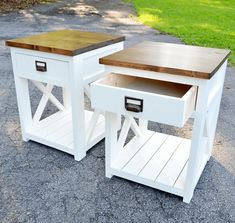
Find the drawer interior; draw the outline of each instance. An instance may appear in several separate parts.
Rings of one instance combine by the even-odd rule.
[[[182,98],[192,86],[183,84],[167,82],[165,81],[154,80],[145,78],[129,76],[125,75],[111,73],[111,74],[106,75],[105,77],[98,81],[101,84],[109,86],[131,89],[141,91],[157,94],[170,96],[175,97]]]

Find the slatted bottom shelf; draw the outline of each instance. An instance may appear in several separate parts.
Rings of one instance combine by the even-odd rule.
[[[37,124],[33,126],[27,134],[27,137],[32,140],[55,148],[61,150],[70,154],[74,154],[73,142],[72,119],[71,112],[67,111],[60,111],[44,119]],[[104,137],[105,129],[105,124],[104,117],[100,116],[99,120],[98,120],[92,136],[90,142],[87,146],[87,150],[100,141]],[[93,112],[89,111],[85,111],[85,124],[87,129],[89,123],[91,119]]]
[[[191,140],[169,135],[148,131],[141,137],[135,137],[119,152],[118,156],[111,165],[111,170],[112,174],[121,177],[152,187],[168,192],[181,196],[183,196],[183,192],[186,176],[188,159],[190,150]]]

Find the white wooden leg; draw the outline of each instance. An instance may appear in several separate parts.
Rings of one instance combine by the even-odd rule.
[[[204,149],[200,146],[203,139],[203,133],[205,125],[206,115],[207,105],[208,93],[208,89],[207,82],[203,83],[200,87],[199,85],[198,92],[197,105],[195,115],[195,120],[194,120],[192,136],[191,146],[188,164],[188,168],[187,173],[185,186],[183,200],[184,202],[189,203],[193,195],[193,192],[196,184],[196,180],[199,173],[200,166],[204,152],[205,147]]]
[[[106,129],[105,148],[105,171],[106,177],[110,178],[112,177],[111,170],[111,164],[115,157],[117,157],[118,149],[119,148],[117,144],[117,134],[119,123],[119,119],[117,114],[107,112],[105,113],[106,123]]]
[[[15,76],[15,82],[17,98],[19,113],[21,128],[22,135],[23,141],[29,141],[29,140],[26,135],[27,130],[31,127],[32,123],[32,119],[31,106],[29,93],[28,84],[28,80],[26,79],[17,77],[16,73]]]
[[[69,80],[69,88],[71,92],[71,104],[72,116],[74,144],[74,154],[75,160],[79,161],[84,158],[86,154],[85,137],[85,123],[84,102],[84,97],[83,78],[82,80],[83,72],[83,66],[82,59],[79,59],[81,60],[75,62],[75,61],[70,64],[72,70],[70,79]]]
[[[101,114],[101,111],[96,109],[94,112],[90,121],[87,129],[86,130],[86,144],[88,145],[93,133],[96,126],[98,120]]]
[[[63,87],[62,89],[63,99],[63,103],[66,110],[69,110],[71,107],[71,97],[70,92],[68,88],[69,87]]]
[[[220,85],[220,87],[218,92],[214,100],[215,100],[214,104],[215,103],[214,107],[209,107],[209,114],[211,116],[208,124],[209,124],[208,129],[209,130],[208,135],[209,136],[207,152],[209,154],[208,159],[208,161],[210,157],[212,152],[213,144],[215,136],[216,128],[219,114],[220,106],[223,90],[224,81],[226,70],[227,65],[227,61],[225,61],[221,68],[218,70],[215,78],[217,78],[219,83],[216,84]],[[211,108],[212,110],[211,112],[210,110]]]
[[[26,135],[27,130],[31,127],[32,123],[32,116],[30,98],[28,84],[28,80],[23,78],[20,78],[18,75],[18,70],[16,66],[15,52],[11,51],[11,55],[13,67],[14,76],[15,84],[19,113],[21,128],[22,136],[23,140],[27,142],[29,140]]]
[[[213,144],[216,130],[218,115],[219,115],[220,101],[221,96],[218,95],[214,104],[215,105],[212,105],[208,112],[207,120],[206,120],[208,141],[207,148],[208,159],[209,161],[212,152]],[[222,92],[221,93],[222,95]]]

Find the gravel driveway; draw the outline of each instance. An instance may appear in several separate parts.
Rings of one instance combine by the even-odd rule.
[[[139,23],[130,15],[135,13],[130,5],[119,0],[85,1],[66,0],[53,4],[37,6],[25,11],[15,12],[0,16],[0,157],[0,223],[18,223],[22,222],[43,223],[108,222],[106,223],[117,222],[123,223],[130,222],[218,222],[235,222],[235,135],[234,131],[235,125],[235,70],[228,66],[213,154],[204,171],[195,190],[193,198],[190,204],[183,203],[182,198],[122,179],[115,177],[111,179],[105,178],[104,167],[104,140],[91,149],[81,162],[76,162],[72,156],[34,142],[22,143],[13,76],[9,49],[4,46],[4,40],[64,28],[68,28],[111,33],[124,35],[127,37],[126,46],[146,40],[180,43],[178,39],[171,36],[162,34]],[[157,129],[163,132],[176,132],[180,135],[190,135],[191,124],[187,123],[183,129],[179,129],[152,123],[150,123],[151,129]],[[36,89],[32,88],[32,106],[35,108],[40,96]],[[54,108],[49,106],[45,113],[53,112]],[[55,89],[55,94],[59,94],[59,90]]]

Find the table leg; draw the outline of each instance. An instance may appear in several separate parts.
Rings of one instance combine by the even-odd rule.
[[[118,150],[117,139],[117,133],[120,122],[119,115],[110,112],[106,112],[105,114],[106,122],[106,126],[105,131],[106,129],[105,148],[105,171],[106,177],[110,178],[112,177],[111,170],[111,164],[115,157],[117,157]]]
[[[70,71],[71,69],[69,80],[69,87],[71,94],[70,96],[71,100],[72,121],[73,125],[73,134],[74,150],[74,154],[75,160],[79,161],[84,158],[86,154],[85,135],[85,122],[84,101],[84,97],[83,76],[83,66],[82,59],[75,59],[74,58],[70,64]]]
[[[22,136],[23,140],[27,142],[29,140],[26,135],[27,130],[32,126],[32,116],[30,98],[28,84],[28,80],[24,78],[19,77],[17,72],[18,72],[16,65],[15,57],[15,53],[11,51],[11,55],[13,67],[14,76],[15,84],[17,99],[19,114],[20,121],[21,127]]]
[[[223,88],[224,81],[226,70],[227,65],[227,61],[224,62],[224,63],[214,76],[215,80],[216,78],[216,82],[215,86],[219,86],[219,88],[213,99],[212,105],[209,105],[208,111],[207,124],[208,139],[207,152],[209,154],[208,159],[208,161],[210,157],[212,152],[213,144],[215,136],[217,123],[218,118],[219,114],[221,98],[222,98]],[[213,93],[217,91],[213,90]]]
[[[208,83],[206,80],[205,82],[201,84],[198,88],[197,107],[196,106],[195,117],[193,127],[192,138],[189,158],[188,163],[188,167],[185,185],[184,192],[183,201],[187,203],[189,203],[193,195],[194,189],[196,185],[198,177],[200,177],[198,175],[200,171],[200,167],[203,156],[205,152],[205,148],[202,147],[203,135],[205,126],[206,116],[207,107],[208,91]]]
[[[31,106],[29,93],[28,84],[28,80],[23,78],[21,78],[16,75],[15,76],[15,84],[17,97],[17,101],[18,105],[19,113],[21,128],[22,135],[23,141],[29,141],[29,140],[26,135],[27,130],[31,127],[32,123],[32,119]]]
[[[70,92],[68,88],[69,87],[64,87],[62,88],[63,98],[63,103],[66,110],[70,109],[71,107],[71,97]]]

